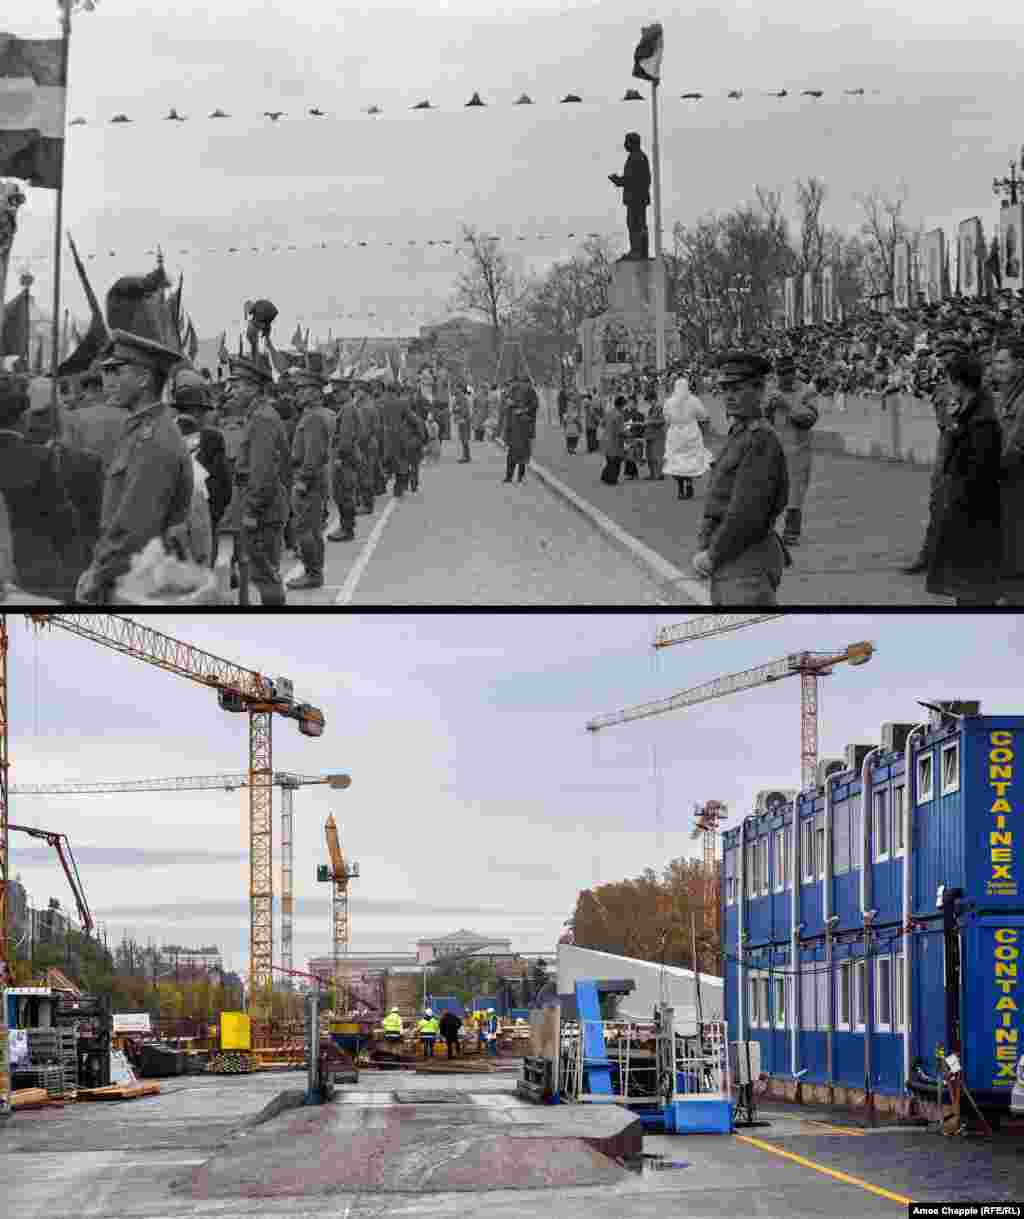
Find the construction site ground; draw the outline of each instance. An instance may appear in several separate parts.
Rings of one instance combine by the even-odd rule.
[[[752,1217],[855,1219],[906,1214],[906,1201],[1016,1203],[1024,1202],[1024,1151],[1019,1140],[948,1139],[918,1128],[864,1128],[833,1113],[790,1105],[761,1108],[762,1124],[727,1136],[642,1136],[642,1155],[626,1163],[606,1153],[640,1147],[630,1114],[616,1106],[534,1106],[516,1097],[514,1072],[486,1076],[364,1071],[328,1105],[293,1109],[258,1125],[253,1120],[283,1091],[305,1086],[304,1073],[165,1079],[159,1096],[105,1105],[92,1104],[18,1114],[0,1128],[0,1192],[7,1214],[23,1219],[172,1219],[189,1215],[223,1219],[441,1217],[504,1219],[651,1219]]]

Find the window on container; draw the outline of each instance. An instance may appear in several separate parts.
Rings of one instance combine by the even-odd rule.
[[[837,1010],[836,1027],[842,1029],[849,1030],[851,1026],[852,1006],[852,989],[853,963],[849,961],[840,962],[837,975]]]
[[[801,878],[803,883],[813,882],[815,874],[813,844],[814,840],[813,831],[813,819],[807,819],[801,823]]]
[[[727,906],[735,904],[736,898],[736,848],[724,851],[724,868]]]
[[[823,962],[815,962],[815,978],[817,1021],[818,1030],[826,1030],[830,1019],[829,1004],[829,992],[831,969]]]
[[[816,976],[814,971],[817,966],[816,962],[804,962],[800,976],[801,1004],[801,1027],[806,1030],[813,1030],[817,1027],[815,1002],[816,996]]]
[[[833,865],[833,874],[840,875],[850,871],[850,821],[849,806],[845,803],[832,808]]]
[[[893,1031],[904,1032],[904,1015],[905,957],[901,954],[894,957],[893,1013]]]
[[[884,788],[873,792],[872,827],[873,859],[877,861],[888,860],[890,853],[889,795],[888,790]]]
[[[930,752],[917,757],[917,804],[929,802],[933,797],[933,758]]]
[[[776,830],[772,836],[773,862],[773,888],[775,892],[782,892],[786,886],[787,872],[787,863],[785,851],[785,840],[783,830]]]
[[[863,1031],[866,1023],[867,995],[866,991],[867,981],[867,974],[866,961],[861,960],[854,963],[853,979],[854,995],[854,1012],[855,1028],[859,1031]]]
[[[892,1028],[892,961],[889,956],[875,958],[875,1026],[879,1032],[890,1032]]]
[[[759,1001],[759,1009],[761,1021],[761,1027],[765,1028],[769,1027],[770,998],[769,983],[768,975],[762,974],[759,979],[760,996]]]
[[[941,752],[942,780],[942,796],[948,795],[959,790],[959,741],[952,741],[943,746]]]
[[[751,974],[749,978],[749,1013],[748,1022],[750,1027],[755,1027],[759,1025],[758,1006],[758,995],[757,974]]]
[[[774,976],[773,981],[774,997],[773,1022],[776,1028],[785,1028],[787,1024],[786,986],[787,980],[786,976]]]
[[[893,833],[893,855],[903,855],[904,849],[905,786],[901,785],[893,788],[892,813]]]
[[[784,853],[784,875],[785,887],[792,887],[791,866],[793,854],[793,826],[785,826],[783,833]]]
[[[756,888],[755,865],[756,864],[754,843],[747,843],[744,848],[744,896],[749,898],[755,895]]]
[[[769,836],[765,835],[758,841],[758,859],[759,891],[762,896],[769,892]]]
[[[816,815],[814,819],[815,869],[815,874],[818,879],[824,879],[825,873],[825,852],[824,813]]]
[[[862,868],[863,847],[862,820],[862,808],[859,800],[852,800],[849,807],[850,827],[850,866],[852,872]]]

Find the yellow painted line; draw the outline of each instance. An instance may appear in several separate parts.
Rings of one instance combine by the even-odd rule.
[[[858,1178],[824,1166],[794,1153],[784,1150],[754,1137],[734,1134],[734,1138],[763,1150],[793,1161],[803,1166],[848,1184],[854,1185],[874,1194],[904,1205],[909,1206],[913,1200],[909,1197],[897,1194]]]
[[[855,1136],[856,1137],[864,1137],[865,1133],[863,1130],[852,1128],[847,1128],[812,1119],[807,1119],[802,1122],[803,1126],[808,1127],[815,1131],[826,1131],[834,1134]]]

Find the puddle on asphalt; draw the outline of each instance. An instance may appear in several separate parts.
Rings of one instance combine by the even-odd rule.
[[[640,1155],[624,1157],[622,1162],[626,1168],[642,1177],[665,1171],[685,1169],[692,1166],[689,1162],[670,1159],[663,1155],[645,1153]]]

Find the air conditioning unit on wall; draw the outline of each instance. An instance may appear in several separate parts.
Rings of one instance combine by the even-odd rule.
[[[884,752],[888,753],[897,752],[902,753],[905,749],[908,736],[914,725],[902,723],[886,723],[881,726],[881,745]]]
[[[845,751],[845,757],[846,769],[854,772],[859,775],[864,759],[876,746],[869,744],[847,744]]]
[[[847,768],[846,763],[841,759],[822,759],[817,762],[816,780],[818,787],[824,787],[828,776],[843,773]]]
[[[774,811],[781,811],[782,807],[794,800],[797,794],[795,790],[780,790],[776,789],[762,791],[757,794],[755,805],[755,811],[757,815],[764,815]]]

